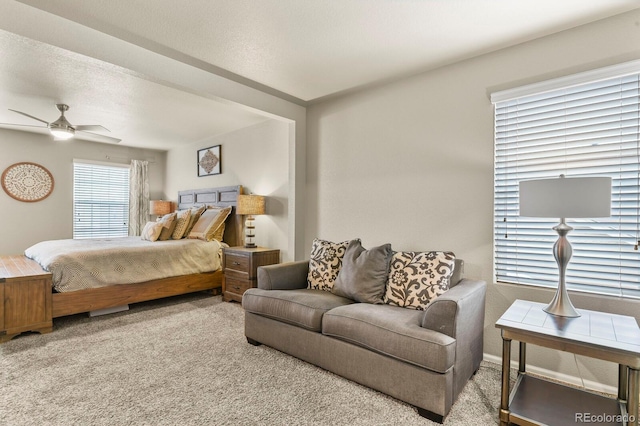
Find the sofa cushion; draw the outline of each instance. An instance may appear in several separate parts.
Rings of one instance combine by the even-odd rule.
[[[352,300],[338,296],[326,291],[310,289],[282,290],[266,290],[254,288],[248,290],[243,294],[242,305],[246,311],[301,327],[310,330],[320,332],[323,315],[332,308],[354,303]]]
[[[316,238],[313,240],[309,263],[309,270],[307,280],[309,289],[316,289],[330,291],[342,267],[342,260],[347,248],[349,241],[345,241],[336,243]]]
[[[385,293],[385,286],[389,271],[389,263],[392,253],[391,244],[386,244],[366,250],[362,246],[360,240],[350,241],[342,260],[342,267],[331,291],[337,295],[352,299],[358,302],[378,304],[384,303],[382,299]]]
[[[394,358],[406,362],[443,374],[453,366],[455,359],[455,340],[449,336],[435,331],[422,328],[420,324],[424,312],[406,309],[388,305],[377,305],[357,303],[352,305],[337,307],[324,314],[322,322],[322,333],[363,347]]]
[[[391,258],[390,269],[384,299],[384,303],[402,307],[423,310],[434,299],[448,290],[455,265],[455,256],[452,252],[432,251],[430,252],[395,252]]]

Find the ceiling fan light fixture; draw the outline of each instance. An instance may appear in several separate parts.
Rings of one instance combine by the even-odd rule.
[[[65,140],[69,139],[73,137],[75,132],[73,128],[64,128],[50,127],[49,129],[51,134],[56,138],[59,139]]]

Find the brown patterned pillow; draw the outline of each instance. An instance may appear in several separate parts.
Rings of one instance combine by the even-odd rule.
[[[307,280],[309,289],[319,289],[327,291],[331,291],[342,266],[342,258],[350,241],[346,241],[335,243],[317,238],[313,240],[309,264],[309,270]]]
[[[451,252],[433,251],[429,252],[395,252],[391,258],[389,274],[384,299],[384,303],[413,309],[424,310],[428,303],[444,293],[449,287],[455,264],[455,255]]]
[[[187,209],[177,213],[176,225],[172,234],[171,239],[177,240],[183,238],[186,230],[189,224],[191,216],[191,210]]]

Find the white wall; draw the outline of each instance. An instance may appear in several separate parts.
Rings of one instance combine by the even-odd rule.
[[[75,140],[54,142],[51,136],[31,133],[0,129],[0,171],[4,171],[10,165],[20,162],[32,162],[42,165],[52,173],[54,180],[54,189],[50,196],[39,202],[19,202],[0,190],[0,217],[3,224],[0,240],[0,255],[20,254],[28,247],[40,241],[54,239],[72,238],[73,234],[72,210],[73,206],[73,158],[78,159],[127,164],[133,159],[149,160],[150,196],[154,198],[161,198],[164,184],[165,152],[136,149],[115,145]]]
[[[256,217],[256,243],[261,246],[280,249],[282,260],[293,260],[294,254],[289,245],[289,228],[288,224],[289,212],[289,124],[279,121],[270,119],[261,123],[227,134],[207,139],[197,143],[169,151],[167,155],[167,167],[165,191],[167,199],[177,201],[177,191],[184,190],[234,185],[243,185],[245,193],[253,193],[266,196],[266,215]],[[196,154],[197,150],[221,144],[221,175],[198,177],[196,169]]]
[[[493,109],[489,99],[490,92],[640,58],[640,11],[635,11],[432,71],[391,84],[323,102],[308,108],[307,119],[307,220],[304,243],[308,253],[314,236],[339,241],[360,236],[365,247],[391,242],[395,250],[450,249],[466,261],[466,276],[485,280],[489,283],[485,329],[485,352],[497,356],[501,355],[501,338],[493,324],[516,298],[547,302],[552,298],[553,291],[527,287],[494,283],[492,258],[493,186]],[[611,364],[578,357],[579,371],[571,354],[531,347],[527,361],[540,367],[612,386],[616,384],[617,368]],[[571,294],[576,307],[640,316],[640,302]]]

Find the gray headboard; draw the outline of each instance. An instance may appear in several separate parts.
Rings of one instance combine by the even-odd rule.
[[[241,185],[233,186],[188,190],[179,191],[178,196],[177,209],[181,210],[204,205],[234,206],[230,215],[227,219],[223,241],[232,246],[236,246],[243,245],[243,229],[241,216],[236,215],[235,208],[237,204],[237,196],[243,193],[243,189]]]

